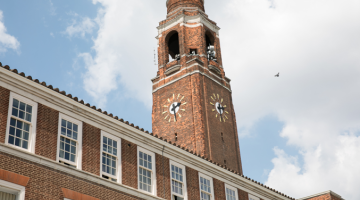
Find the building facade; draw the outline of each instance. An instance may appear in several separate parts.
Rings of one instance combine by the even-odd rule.
[[[0,200],[99,200],[163,199],[172,200],[279,200],[295,199],[243,175],[239,150],[234,109],[232,105],[230,81],[225,75],[222,65],[218,28],[205,14],[203,0],[168,0],[166,4],[168,11],[167,19],[159,23],[159,72],[153,81],[153,133],[149,132],[112,114],[88,104],[76,97],[50,85],[0,63]],[[168,55],[172,56],[175,61],[170,61]]]

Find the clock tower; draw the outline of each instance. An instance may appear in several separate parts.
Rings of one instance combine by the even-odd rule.
[[[242,168],[236,122],[232,99],[232,93],[230,85],[230,79],[226,77],[222,60],[219,36],[219,28],[215,22],[209,19],[204,7],[204,0],[166,0],[167,15],[165,20],[160,22],[158,28],[158,71],[156,77],[152,79],[153,87],[153,103],[152,120],[153,134],[168,140],[216,162],[242,174]]]

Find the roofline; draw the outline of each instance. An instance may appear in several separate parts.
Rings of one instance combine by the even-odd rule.
[[[342,200],[346,200],[341,197],[341,196],[334,192],[330,190],[323,192],[312,195],[298,199],[296,200],[305,200],[316,197],[321,196],[326,194],[330,194],[339,198]]]

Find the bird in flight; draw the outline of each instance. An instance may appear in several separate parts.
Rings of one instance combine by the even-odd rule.
[[[279,77],[279,73],[275,75],[275,77]]]

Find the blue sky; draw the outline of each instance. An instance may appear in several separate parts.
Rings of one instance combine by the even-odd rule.
[[[221,27],[220,36],[225,72],[232,81],[233,96],[238,126],[244,174],[287,194],[298,198],[331,189],[348,199],[360,199],[360,192],[356,192],[355,186],[360,184],[360,162],[356,161],[360,153],[359,97],[360,53],[360,6],[358,1],[323,0],[296,0],[289,2],[285,0],[226,0],[222,1],[206,0],[206,13]],[[165,1],[133,0],[80,0],[74,1],[60,0],[28,1],[13,0],[0,2],[1,19],[0,25],[0,62],[74,95],[93,105],[100,107],[151,132],[151,78],[155,77],[157,68],[154,64],[153,52],[156,47],[157,24],[166,17]],[[273,78],[280,71],[280,78]]]

